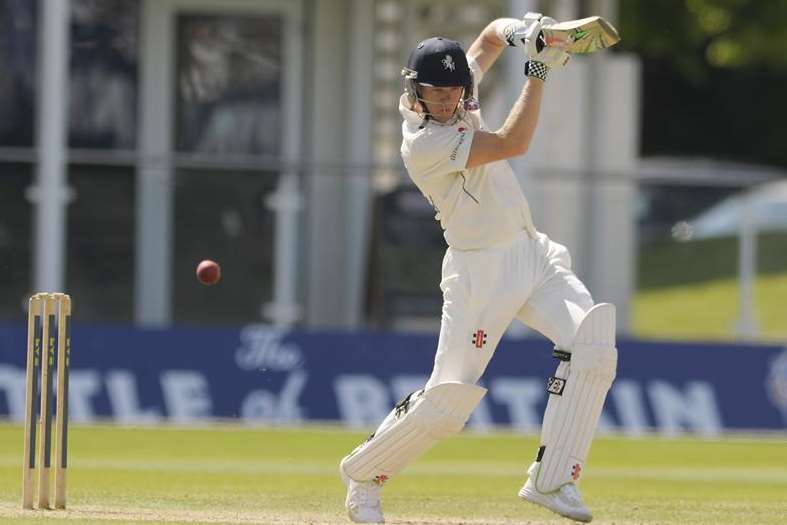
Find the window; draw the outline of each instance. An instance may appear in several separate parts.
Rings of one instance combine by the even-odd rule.
[[[35,7],[38,3],[27,0],[8,0],[0,4],[0,30],[3,34],[0,38],[0,146],[29,147],[33,145],[34,129],[34,96],[36,53],[36,39],[37,35]]]
[[[174,304],[174,322],[222,323],[259,322],[262,317],[261,307],[272,299],[274,217],[266,205],[266,199],[276,187],[278,177],[271,173],[232,171],[221,169],[183,169],[178,171],[175,193],[175,248],[173,262]],[[223,276],[220,285],[208,288],[197,282],[194,272],[199,261],[206,258],[213,259],[221,263]]]
[[[70,89],[69,134],[71,148],[133,149],[136,139],[138,45],[139,2],[135,0],[72,0],[72,43],[70,61]]]
[[[185,152],[260,155],[278,155],[281,148],[282,121],[281,108],[282,64],[281,35],[282,19],[278,16],[215,16],[181,15],[178,19],[178,83],[177,150]]]

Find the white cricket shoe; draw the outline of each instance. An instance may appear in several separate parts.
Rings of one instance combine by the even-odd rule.
[[[380,493],[381,485],[374,481],[358,482],[350,478],[346,475],[342,466],[340,464],[340,473],[343,481],[347,487],[347,492],[345,504],[350,520],[356,523],[384,523],[384,518],[381,507]]]
[[[518,493],[519,497],[525,500],[542,506],[562,516],[581,522],[590,522],[592,519],[592,515],[589,509],[583,504],[580,492],[575,483],[568,483],[563,485],[558,489],[549,493],[543,493],[537,490],[532,475]]]
[[[360,523],[384,523],[384,517],[381,509],[380,492],[380,488],[374,481],[362,482],[357,482],[353,480],[349,480],[345,505],[349,517],[353,522]]]

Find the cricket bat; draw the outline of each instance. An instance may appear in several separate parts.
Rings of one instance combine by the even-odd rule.
[[[567,52],[573,54],[591,53],[614,45],[620,41],[620,36],[614,26],[599,15],[586,18],[567,21],[544,27],[542,31],[544,42],[547,46],[563,48]]]

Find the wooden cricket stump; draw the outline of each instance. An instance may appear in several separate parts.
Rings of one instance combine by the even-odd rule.
[[[71,346],[71,297],[62,293],[37,293],[29,299],[27,336],[26,393],[22,495],[22,509],[33,509],[37,458],[38,462],[38,480],[37,509],[51,509],[52,443],[54,439],[54,509],[65,509],[66,503],[67,438],[68,432],[68,386]],[[53,376],[56,372],[56,394],[53,399]],[[53,432],[53,407],[54,411],[54,437]]]

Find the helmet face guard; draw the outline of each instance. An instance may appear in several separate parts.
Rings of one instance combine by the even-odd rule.
[[[419,95],[418,85],[434,87],[463,87],[462,104],[467,109],[476,109],[474,94],[474,85],[472,72],[469,67],[465,53],[457,42],[440,37],[434,37],[419,43],[411,53],[406,67],[402,69],[404,89],[411,106],[420,104],[424,114],[429,115],[424,99]]]

